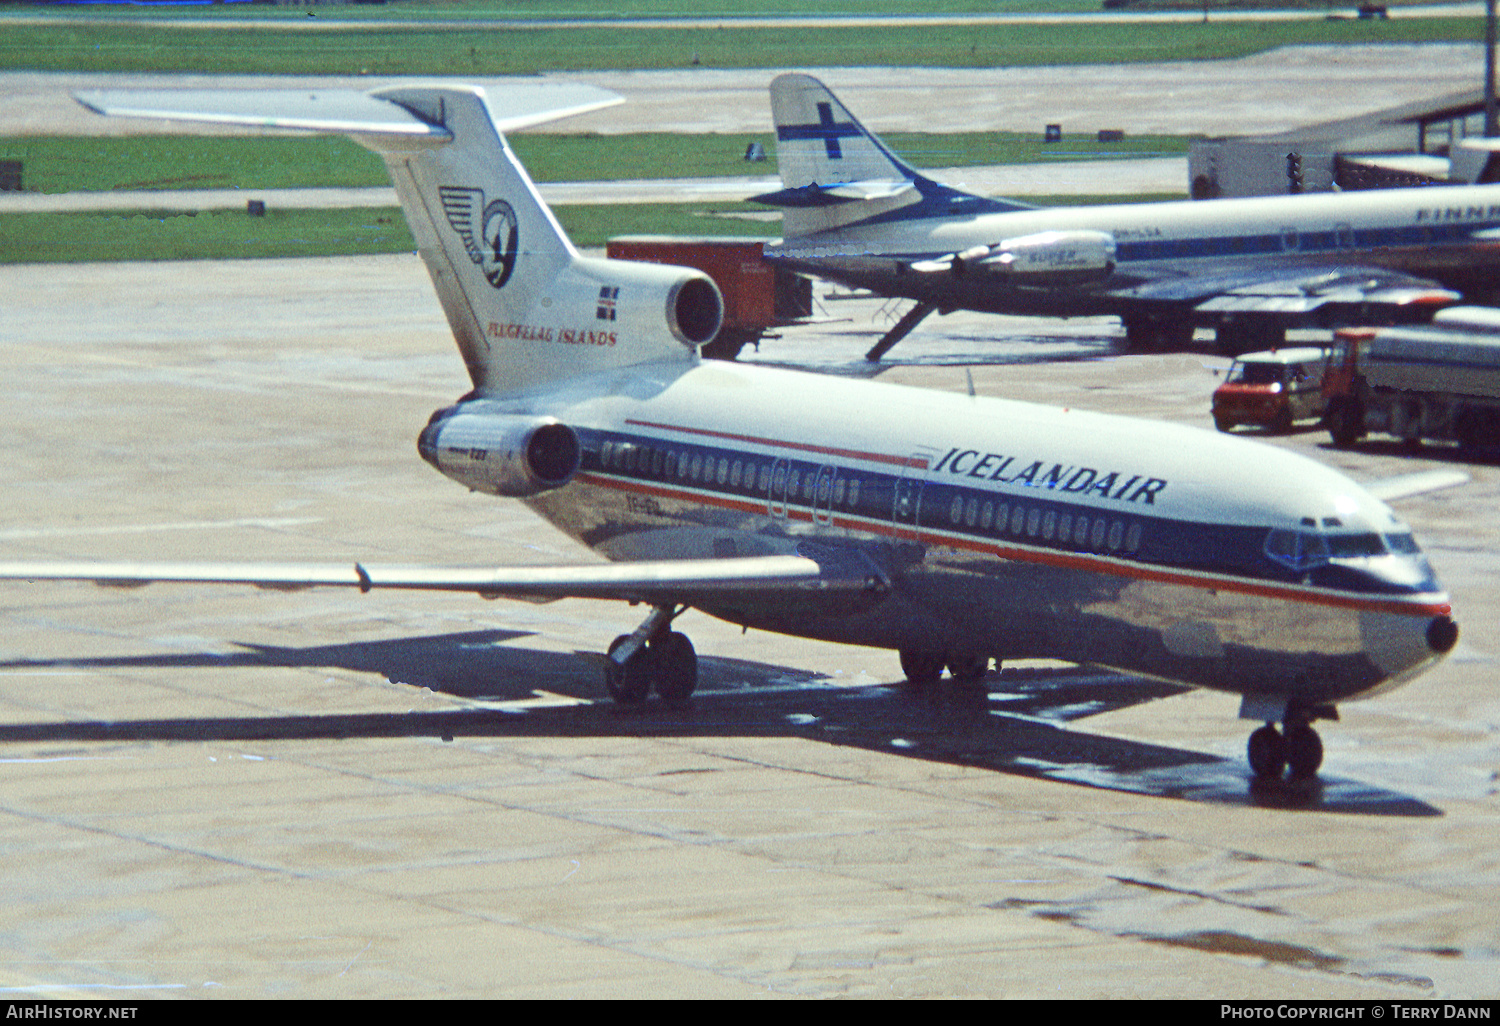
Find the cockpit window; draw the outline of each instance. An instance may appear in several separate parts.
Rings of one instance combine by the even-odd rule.
[[[1301,571],[1326,562],[1328,556],[1322,535],[1306,531],[1272,530],[1268,536],[1265,545],[1265,554],[1272,559],[1296,571]]]
[[[1330,557],[1336,559],[1378,556],[1385,555],[1387,550],[1379,534],[1371,533],[1360,533],[1358,534],[1342,534],[1328,535],[1326,539]]]
[[[1412,534],[1408,533],[1393,533],[1384,535],[1385,543],[1391,552],[1403,555],[1413,555],[1421,552]]]
[[[1382,536],[1373,532],[1326,534],[1310,531],[1272,530],[1268,535],[1264,551],[1269,558],[1296,571],[1304,571],[1327,563],[1331,560],[1382,556],[1392,552],[1408,554],[1418,552],[1417,547],[1410,534]]]

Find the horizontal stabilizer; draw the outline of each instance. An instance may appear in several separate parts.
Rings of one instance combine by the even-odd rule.
[[[751,197],[749,201],[771,206],[794,208],[826,206],[867,200],[892,198],[915,192],[915,186],[910,182],[881,181],[824,186],[814,184]]]
[[[74,98],[97,113],[113,116],[166,119],[213,124],[373,136],[443,143],[452,137],[446,128],[426,122],[407,109],[377,95],[354,90],[226,89],[218,90],[110,90],[77,92]],[[623,103],[618,93],[587,85],[522,81],[507,82],[492,92],[490,104],[497,131],[506,132]]]

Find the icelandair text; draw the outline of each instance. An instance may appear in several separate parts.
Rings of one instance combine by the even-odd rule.
[[[931,471],[1032,488],[1043,488],[1113,500],[1154,504],[1155,496],[1167,487],[1168,481],[1113,471],[1103,473],[1093,468],[1066,465],[1039,460],[1027,461],[1011,456],[953,448],[934,465]]]

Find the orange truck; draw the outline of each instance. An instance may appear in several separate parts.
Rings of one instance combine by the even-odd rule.
[[[1455,441],[1468,450],[1500,447],[1500,309],[1481,307],[1451,307],[1437,312],[1431,324],[1421,326],[1338,329],[1324,389],[1328,404],[1326,422],[1335,445],[1345,448],[1372,433],[1386,434],[1415,446],[1426,440]]]
[[[1292,347],[1243,355],[1235,359],[1221,384],[1213,393],[1212,410],[1215,426],[1225,433],[1240,425],[1252,425],[1278,432],[1288,432],[1296,421],[1323,417],[1326,401],[1322,388],[1329,350],[1313,347]]]

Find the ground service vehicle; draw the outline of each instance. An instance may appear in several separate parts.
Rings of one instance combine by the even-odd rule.
[[[714,281],[723,299],[723,317],[718,335],[700,349],[704,357],[733,360],[745,343],[758,345],[769,329],[811,317],[812,310],[811,280],[763,260],[764,240],[733,237],[680,237],[645,235],[615,237],[607,241],[606,254],[609,258],[689,267],[702,271]]]
[[[1233,361],[1222,384],[1213,393],[1212,409],[1215,426],[1225,433],[1240,425],[1254,425],[1278,432],[1289,431],[1296,421],[1322,417],[1327,401],[1322,388],[1329,350],[1315,347],[1295,347],[1242,355]]]
[[[1327,422],[1335,445],[1347,447],[1370,433],[1384,433],[1415,445],[1426,439],[1456,441],[1468,450],[1500,446],[1500,309],[1481,307],[1454,307],[1439,312],[1430,325],[1418,327],[1341,329],[1337,333],[1324,388],[1328,401]]]

